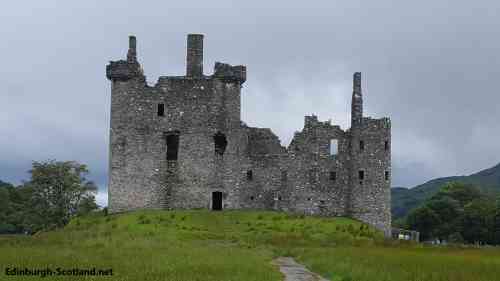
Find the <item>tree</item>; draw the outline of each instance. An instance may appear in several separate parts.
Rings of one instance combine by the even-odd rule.
[[[86,166],[73,161],[67,161],[63,162],[52,160],[42,162],[33,162],[30,181],[25,184],[24,188],[29,189],[30,196],[26,208],[28,211],[25,216],[25,224],[26,228],[33,232],[43,229],[48,229],[63,226],[69,222],[70,218],[78,214],[89,210],[96,206],[93,194],[97,189],[94,183],[85,177],[89,172]],[[94,205],[90,204],[93,200]]]
[[[449,235],[455,232],[461,232],[461,220],[463,213],[463,209],[458,200],[445,196],[444,196],[442,197],[433,198],[427,202],[426,206],[434,212],[438,218],[439,223],[435,227],[433,230],[433,234],[438,238],[447,240]]]
[[[99,207],[96,203],[94,195],[89,195],[81,200],[78,207],[77,212],[78,215],[84,215],[91,212],[92,211],[98,209]]]
[[[445,197],[448,197],[458,201],[461,206],[465,206],[468,203],[476,199],[480,199],[482,197],[481,193],[479,189],[473,185],[459,182],[449,182],[442,187],[438,193],[433,196],[431,200],[433,199],[437,199]]]
[[[500,244],[500,205],[495,206],[494,201],[482,194],[479,189],[472,185],[456,182],[452,182],[443,186],[441,190],[425,202],[423,206],[408,215],[407,222],[410,227],[419,230],[422,234],[424,240],[430,237],[444,239],[460,243],[462,240],[468,243],[491,243]]]
[[[497,198],[496,205],[496,207],[492,216],[492,218],[490,232],[491,238],[490,236],[491,242],[492,243],[498,245],[500,245],[500,198]]]
[[[469,243],[475,243],[479,242],[484,243],[494,243],[491,238],[490,231],[495,211],[495,205],[490,201],[486,200],[476,199],[469,203],[464,207],[464,214],[462,223],[463,231],[462,231],[464,240]]]
[[[12,233],[14,229],[14,227],[9,221],[9,215],[11,211],[11,207],[10,200],[9,191],[6,186],[1,185],[2,182],[0,182],[0,230],[0,234],[7,233]]]
[[[0,185],[0,221],[6,213],[10,210],[10,197],[9,190],[5,187]]]
[[[26,197],[23,189],[19,187],[14,187],[13,185],[0,181],[0,234],[5,233],[19,233],[23,231],[22,225],[23,219],[22,215],[23,207],[23,201]]]
[[[422,206],[410,212],[407,218],[407,223],[410,228],[419,231],[420,233],[421,240],[426,240],[430,239],[434,237],[434,230],[439,226],[440,222],[438,215],[431,209],[426,206]]]

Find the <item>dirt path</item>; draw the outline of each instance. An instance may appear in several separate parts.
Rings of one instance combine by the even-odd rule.
[[[279,266],[280,270],[285,276],[285,281],[329,281],[322,277],[317,274],[310,271],[302,265],[296,262],[293,258],[289,257],[280,257],[271,262],[275,265]]]

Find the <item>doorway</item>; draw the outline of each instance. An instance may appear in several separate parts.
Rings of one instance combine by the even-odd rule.
[[[212,193],[212,210],[222,210],[222,192],[217,191]]]

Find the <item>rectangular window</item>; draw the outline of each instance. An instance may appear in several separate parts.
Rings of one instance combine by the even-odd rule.
[[[330,142],[330,155],[337,155],[338,153],[338,140],[336,139],[331,139]]]
[[[218,155],[223,156],[224,153],[227,146],[227,139],[225,135],[219,132],[213,136],[215,148],[215,154]]]
[[[389,150],[389,142],[387,141],[384,142],[384,147],[386,151]]]
[[[252,170],[248,170],[246,176],[248,181],[254,180],[253,179],[253,172]]]
[[[359,170],[358,172],[358,176],[359,180],[364,180],[365,175],[364,170]]]
[[[390,172],[389,171],[385,171],[385,179],[387,182],[390,178]]]
[[[178,156],[179,136],[178,134],[170,134],[166,136],[167,148],[167,160],[177,160]]]
[[[363,140],[360,140],[359,145],[360,152],[361,150],[362,152],[365,148],[365,144]]]
[[[336,181],[337,176],[335,171],[330,171],[329,175],[329,179],[332,181]]]
[[[164,116],[165,112],[164,104],[163,103],[159,103],[161,104],[158,104],[157,111],[157,115],[160,116]]]

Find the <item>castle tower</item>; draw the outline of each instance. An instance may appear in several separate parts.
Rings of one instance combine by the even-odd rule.
[[[143,208],[212,208],[217,209],[238,207],[239,203],[235,189],[239,184],[240,141],[245,138],[241,137],[240,113],[241,85],[245,82],[246,70],[245,66],[232,66],[228,64],[216,63],[213,75],[203,76],[203,34],[189,34],[187,38],[186,59],[186,74],[182,76],[161,76],[154,86],[148,86],[137,58],[137,41],[135,36],[130,36],[126,59],[110,62],[106,68],[106,76],[111,82],[111,104],[109,206],[111,212]]]
[[[390,183],[391,179],[390,162],[390,154],[391,124],[389,118],[374,119],[363,116],[363,105],[361,83],[361,72],[356,72],[353,77],[352,114],[352,123],[350,131],[351,137],[350,151],[351,157],[351,162],[350,181],[351,191],[348,195],[349,201],[348,213],[353,217],[371,224],[384,231],[386,235],[390,235],[390,223],[391,219],[390,208]]]

